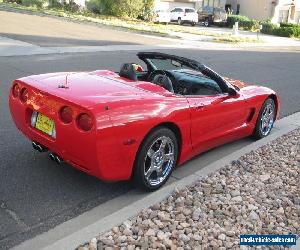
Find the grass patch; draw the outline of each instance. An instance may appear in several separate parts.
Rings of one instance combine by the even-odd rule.
[[[258,40],[254,38],[247,37],[231,36],[228,35],[223,37],[214,38],[215,43],[216,42],[225,43],[223,42],[230,43],[263,43],[263,41],[262,40]]]

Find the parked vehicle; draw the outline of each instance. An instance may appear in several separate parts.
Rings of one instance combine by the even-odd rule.
[[[198,21],[198,15],[195,9],[194,8],[186,7],[177,7],[172,10],[171,11],[171,21],[174,22],[174,21],[181,25],[184,23],[190,23],[193,27]]]
[[[207,27],[212,24],[225,24],[227,21],[227,14],[225,10],[221,8],[217,8],[206,6],[207,7],[203,7],[201,11],[200,9],[198,12],[199,22],[201,22]]]
[[[155,11],[154,15],[154,19],[153,21],[157,23],[163,23],[167,24],[170,23],[171,20],[170,13],[168,10],[159,10]]]
[[[252,135],[259,139],[268,136],[279,113],[280,103],[278,95],[267,87],[248,85],[240,81],[223,77],[206,66],[194,60],[157,52],[140,52],[137,57],[147,65],[146,71],[139,64],[125,63],[119,72],[100,70],[89,72],[65,72],[28,76],[13,81],[9,97],[11,115],[18,129],[31,140],[34,148],[40,152],[50,152],[49,157],[58,163],[64,161],[78,169],[103,180],[112,181],[132,179],[138,186],[147,190],[156,190],[167,181],[176,165],[180,165],[200,153],[228,142]]]

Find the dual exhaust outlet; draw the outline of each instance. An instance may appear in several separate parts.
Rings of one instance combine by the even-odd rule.
[[[34,149],[41,153],[49,151],[47,150],[49,149],[43,146],[38,143],[34,142],[32,142],[32,145]],[[63,159],[59,157],[59,156],[52,152],[51,153],[50,151],[49,156],[50,159],[58,164],[62,163],[63,161]]]

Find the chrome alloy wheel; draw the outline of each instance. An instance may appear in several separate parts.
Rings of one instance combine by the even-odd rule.
[[[144,162],[144,174],[145,178],[150,185],[154,186],[158,185],[164,181],[168,176],[173,167],[174,163],[174,150],[175,146],[171,138],[165,136],[161,136],[155,140],[149,148],[145,157]]]
[[[260,121],[260,126],[261,134],[264,136],[268,135],[270,132],[273,126],[274,122],[275,112],[275,108],[273,104],[274,103],[268,103],[270,104],[266,105],[262,113]]]

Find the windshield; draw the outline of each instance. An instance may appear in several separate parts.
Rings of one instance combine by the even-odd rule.
[[[169,70],[192,69],[188,67],[184,65],[183,65],[179,62],[171,59],[163,58],[150,58],[152,59],[148,59],[148,60],[152,65],[155,69],[160,70]]]

